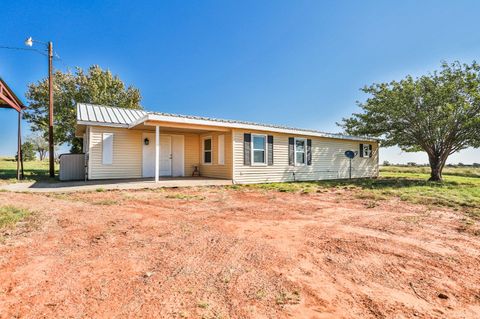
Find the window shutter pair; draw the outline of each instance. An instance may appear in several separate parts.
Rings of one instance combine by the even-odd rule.
[[[288,153],[289,159],[289,165],[294,167],[295,163],[295,138],[293,137],[289,137],[288,142],[288,147],[289,155]],[[306,159],[307,165],[312,165],[312,141],[311,139],[307,139],[306,152]]]
[[[372,155],[372,145],[370,144],[362,144],[361,142],[360,147],[360,153],[359,151],[360,157],[365,157],[364,154],[364,147],[368,146],[369,152],[369,156],[371,159]]]
[[[251,134],[249,133],[244,133],[244,165],[249,166],[251,165],[251,158],[252,154],[251,145]],[[267,164],[270,166],[274,164],[274,162],[273,143],[274,139],[272,135],[268,135],[267,138],[267,160],[268,158]]]

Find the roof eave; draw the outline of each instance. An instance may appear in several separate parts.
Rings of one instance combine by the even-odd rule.
[[[131,124],[129,127],[133,127],[148,121],[156,121],[189,124],[224,127],[235,129],[247,129],[251,130],[275,132],[280,133],[301,135],[346,140],[379,142],[375,139],[364,137],[353,136],[333,134],[304,130],[274,127],[256,124],[252,124],[218,121],[212,120],[196,119],[163,115],[149,113],[147,115]]]
[[[129,126],[128,124],[110,123],[99,122],[85,121],[78,121],[77,119],[77,125],[96,126],[112,127],[119,128],[129,128]]]
[[[129,124],[128,123],[128,127],[129,129],[144,123],[145,122],[149,120],[149,114],[145,114],[144,116],[140,118]]]

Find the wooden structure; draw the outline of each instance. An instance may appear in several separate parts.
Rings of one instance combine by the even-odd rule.
[[[0,77],[0,108],[12,108],[18,112],[18,124],[17,141],[18,145],[17,152],[18,156],[17,165],[17,179],[22,179],[24,175],[23,166],[23,161],[21,147],[22,144],[21,139],[21,127],[22,111],[26,108],[21,101],[8,86],[4,80]]]

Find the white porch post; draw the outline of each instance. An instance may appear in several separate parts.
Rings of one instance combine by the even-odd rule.
[[[155,182],[157,183],[159,180],[159,169],[160,149],[160,128],[157,124],[156,126],[155,145]]]

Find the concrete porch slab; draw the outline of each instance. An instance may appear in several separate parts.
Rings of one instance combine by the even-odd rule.
[[[221,186],[232,185],[232,180],[219,179],[200,177],[180,177],[168,178],[163,178],[157,183],[152,179],[129,179],[107,180],[78,181],[60,182],[29,182],[0,185],[0,190],[6,191],[21,192],[74,192],[91,191],[99,189],[108,190],[113,190],[117,189],[121,190],[153,188],[172,187],[216,186]]]

